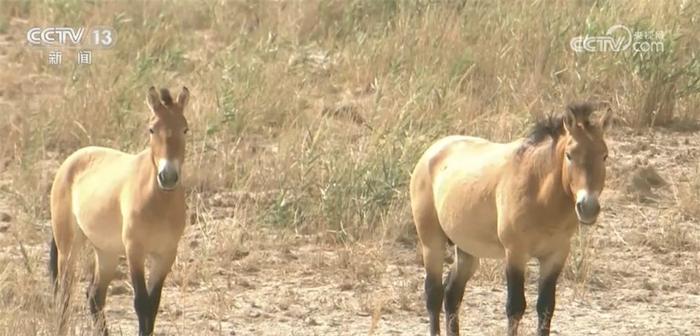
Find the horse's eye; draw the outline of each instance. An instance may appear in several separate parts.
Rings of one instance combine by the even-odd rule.
[[[188,128],[185,128],[183,132],[185,134],[187,134],[189,130]]]
[[[153,128],[149,128],[149,132],[150,134],[154,134],[154,129]]]
[[[608,157],[608,154],[605,154],[603,158],[604,161],[606,161]]]

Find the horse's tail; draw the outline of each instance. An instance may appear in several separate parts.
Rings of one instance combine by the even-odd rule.
[[[53,236],[50,243],[49,266],[49,270],[52,284],[56,284],[56,282],[58,275],[58,251],[55,239]]]

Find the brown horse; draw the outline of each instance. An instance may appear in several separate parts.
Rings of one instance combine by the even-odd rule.
[[[58,170],[51,191],[51,214],[53,234],[50,257],[50,271],[57,293],[61,292],[59,334],[65,334],[73,268],[77,254],[86,241],[93,246],[95,254],[95,267],[92,282],[88,289],[88,302],[95,324],[95,333],[108,334],[103,310],[108,286],[115,275],[121,254],[126,256],[135,296],[134,307],[139,319],[139,335],[152,335],[163,283],[175,259],[178,243],[185,227],[185,194],[180,182],[181,168],[185,155],[185,135],[188,130],[183,111],[189,97],[189,90],[184,87],[175,102],[166,88],[159,93],[152,86],[148,92],[147,102],[153,115],[150,125],[150,147],[138,154],[134,155],[103,147],[87,147],[79,150],[68,157]],[[145,259],[149,259],[148,286],[145,277]]]
[[[556,282],[570,251],[570,240],[580,224],[594,224],[600,211],[598,199],[605,183],[607,150],[603,134],[611,123],[611,110],[596,120],[590,119],[595,106],[589,104],[569,105],[562,115],[538,122],[528,138],[508,143],[495,143],[479,138],[463,136],[450,136],[437,141],[422,156],[412,174],[410,188],[412,211],[421,245],[426,273],[425,288],[431,335],[440,334],[439,316],[443,300],[448,334],[459,335],[458,313],[466,283],[477,270],[480,258],[506,258],[508,335],[517,335],[518,326],[526,307],[524,292],[524,273],[527,261],[533,257],[540,261],[540,276],[537,306],[539,335],[549,335],[551,318],[554,311]],[[455,244],[455,259],[444,285],[441,281],[446,243]]]

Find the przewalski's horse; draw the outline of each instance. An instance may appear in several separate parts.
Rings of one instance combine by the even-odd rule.
[[[73,268],[78,252],[87,240],[95,249],[95,265],[93,279],[88,291],[88,302],[95,324],[95,333],[108,333],[103,311],[108,287],[115,274],[121,254],[126,256],[135,296],[134,305],[139,321],[139,335],[152,335],[163,283],[176,257],[177,247],[185,227],[185,193],[180,183],[188,128],[183,112],[189,97],[189,91],[184,87],[175,102],[166,88],[159,93],[152,86],[148,92],[147,102],[153,115],[149,126],[150,146],[141,153],[134,155],[107,148],[97,147],[82,148],[68,157],[58,170],[51,191],[51,217],[53,233],[50,256],[50,272],[60,298],[60,319],[59,334],[65,334]],[[145,260],[149,258],[148,283],[145,278]]]
[[[610,108],[602,118],[591,119],[595,107],[590,104],[569,105],[562,115],[538,122],[528,138],[508,143],[495,143],[476,137],[452,136],[441,139],[432,145],[419,160],[411,177],[410,192],[413,216],[422,248],[426,278],[425,282],[426,304],[430,319],[430,335],[440,334],[439,315],[444,300],[447,334],[459,334],[458,312],[467,282],[477,270],[480,258],[506,258],[508,335],[517,335],[518,326],[526,307],[524,292],[524,273],[527,261],[534,257],[540,261],[539,294],[537,304],[539,335],[549,335],[551,318],[554,311],[556,282],[570,251],[570,239],[578,229],[578,223],[589,225],[595,222],[600,211],[598,198],[604,187],[606,172],[605,162],[608,152],[603,133],[611,123],[612,115]],[[449,242],[455,245],[455,260],[443,286],[442,277],[445,245]]]

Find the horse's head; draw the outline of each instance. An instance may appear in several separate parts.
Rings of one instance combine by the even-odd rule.
[[[158,186],[163,190],[172,190],[176,188],[180,180],[181,168],[185,156],[186,134],[188,130],[188,124],[183,112],[189,98],[189,89],[183,87],[175,102],[167,89],[161,89],[160,93],[152,86],[148,92],[147,102],[153,114],[148,130],[150,134],[150,145],[152,156],[152,160],[157,172],[156,178]]]
[[[568,106],[562,119],[565,135],[562,140],[565,144],[563,163],[562,177],[565,190],[569,191],[575,203],[575,211],[580,224],[595,224],[600,211],[599,196],[605,186],[606,172],[606,161],[608,154],[608,150],[604,137],[605,132],[611,124],[612,118],[612,111],[609,107],[603,116],[598,118],[592,118],[593,106],[589,104],[574,104]]]

